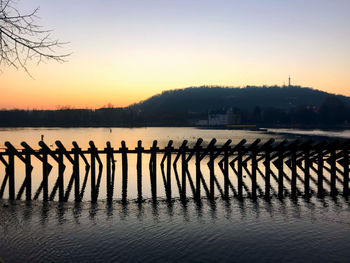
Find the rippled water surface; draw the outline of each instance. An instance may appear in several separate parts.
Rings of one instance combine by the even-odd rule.
[[[254,202],[247,198],[242,201],[232,198],[227,202],[218,197],[213,203],[203,198],[200,204],[190,199],[185,203],[178,201],[178,191],[176,182],[175,171],[172,171],[172,192],[174,200],[170,203],[162,200],[155,204],[148,201],[150,190],[148,167],[149,156],[145,156],[143,184],[145,202],[139,204],[132,201],[125,205],[115,201],[112,205],[106,205],[105,176],[101,179],[100,199],[95,205],[89,202],[89,188],[86,189],[86,198],[81,204],[34,201],[30,202],[18,201],[11,203],[6,198],[0,201],[0,262],[179,262],[347,262],[350,256],[350,203],[339,195],[337,199],[317,199],[315,195],[309,200],[301,198],[294,200],[287,198],[280,200],[273,195],[271,202],[260,199]],[[20,148],[20,141],[26,141],[36,149],[42,134],[47,145],[53,147],[55,140],[61,140],[68,149],[74,140],[83,148],[87,148],[89,140],[93,140],[98,148],[105,147],[107,141],[111,141],[112,147],[119,148],[121,140],[125,140],[129,148],[135,147],[138,140],[142,140],[145,147],[150,147],[154,139],[158,139],[160,147],[166,145],[169,139],[173,140],[176,147],[186,138],[191,145],[201,136],[207,144],[214,136],[220,145],[230,138],[235,144],[243,138],[252,143],[257,137],[265,141],[272,137],[279,141],[285,139],[286,135],[276,133],[272,134],[256,131],[202,130],[191,128],[144,128],[128,129],[114,128],[52,129],[41,128],[37,129],[0,129],[0,148],[4,147],[4,142],[9,141],[16,147]],[[130,158],[128,198],[136,198],[136,165],[134,156]],[[120,157],[116,156],[117,166],[114,201],[120,199],[121,175]],[[41,180],[41,165],[33,160],[33,188],[37,188]],[[162,175],[161,170],[157,170],[158,197],[165,198]],[[24,176],[24,165],[16,164],[16,190]],[[54,186],[57,170],[57,164],[49,177],[49,187]],[[64,176],[66,185],[71,171],[68,165]],[[203,164],[202,170],[204,177],[208,176],[208,168]],[[2,182],[5,172],[4,167],[0,167],[0,179]],[[189,163],[189,173],[194,174],[194,165]],[[234,174],[229,173],[230,180],[236,185]],[[223,176],[218,172],[218,183],[222,184]],[[298,132],[292,138],[300,137],[302,133]],[[188,197],[191,197],[190,185],[188,185]],[[328,133],[328,136],[343,137],[335,134]],[[257,184],[264,183],[259,176]],[[248,175],[245,180],[250,187]],[[216,197],[220,192],[216,188]]]
[[[227,202],[216,200],[215,204],[202,200],[201,206],[190,200],[185,206],[177,200],[170,204],[165,202],[136,204],[132,202],[124,206],[118,203],[109,206],[101,201],[95,205],[88,203],[77,204],[69,203],[64,204],[35,202],[30,203],[20,202],[8,205],[1,201],[0,214],[0,255],[5,262],[62,262],[66,261],[131,262],[272,262],[346,262],[350,255],[349,245],[350,239],[350,214],[349,203],[341,198],[335,201],[330,199],[314,199],[308,201],[301,199],[294,201],[287,199],[283,201],[275,199],[270,202],[259,200],[255,202],[247,200],[241,202],[234,199]]]

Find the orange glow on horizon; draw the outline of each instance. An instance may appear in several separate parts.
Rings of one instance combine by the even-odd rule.
[[[25,72],[11,69],[5,69],[0,76],[1,94],[0,108],[37,109],[55,109],[59,107],[84,108],[100,108],[110,103],[116,107],[124,107],[148,98],[165,90],[184,88],[192,86],[211,85],[241,87],[248,85],[280,85],[287,84],[289,72],[287,74],[284,68],[274,66],[282,63],[283,58],[265,59],[258,64],[254,64],[242,55],[238,59],[243,62],[238,65],[233,60],[227,59],[227,54],[218,53],[210,56],[201,55],[195,56],[172,53],[144,55],[141,53],[126,55],[114,60],[104,58],[97,59],[93,65],[85,59],[73,56],[69,62],[61,64],[53,63],[44,64],[30,68],[31,72],[35,79],[30,78]],[[317,89],[332,93],[350,96],[350,82],[345,69],[327,68],[321,66],[311,69],[309,64],[299,66],[294,62],[287,66],[291,71],[292,85],[298,85]]]
[[[124,107],[148,98],[165,90],[180,89],[192,86],[211,85],[241,87],[249,85],[261,86],[282,85],[288,83],[288,76],[291,75],[293,85],[317,89],[331,93],[350,96],[350,38],[348,31],[350,22],[348,12],[350,5],[349,1],[272,1],[202,1],[150,1],[146,0],[139,3],[132,1],[109,1],[102,5],[99,1],[51,1],[37,0],[34,4],[30,1],[16,1],[19,10],[31,10],[40,4],[39,24],[48,29],[53,29],[53,37],[67,43],[54,52],[65,54],[72,54],[66,63],[49,62],[38,65],[33,61],[28,68],[34,79],[30,78],[24,71],[0,66],[0,108],[39,109],[55,109],[59,107],[86,108],[100,108],[110,103],[117,107]]]

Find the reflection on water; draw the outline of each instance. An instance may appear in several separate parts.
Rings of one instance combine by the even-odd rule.
[[[308,199],[277,199],[274,194],[277,190],[276,184],[271,183],[272,199],[268,202],[259,198],[255,202],[249,199],[239,200],[235,198],[225,201],[220,198],[215,198],[215,203],[203,198],[200,202],[180,202],[178,198],[181,194],[182,189],[174,169],[170,170],[172,184],[170,190],[173,199],[166,201],[166,181],[168,174],[167,165],[163,171],[157,166],[157,195],[165,200],[152,203],[149,199],[142,203],[130,201],[126,204],[115,202],[111,204],[105,203],[106,193],[101,189],[106,189],[105,176],[100,182],[100,200],[95,205],[87,202],[77,203],[70,202],[64,203],[35,201],[31,202],[18,201],[14,203],[0,200],[0,258],[8,262],[60,262],[64,261],[133,262],[174,262],[233,261],[242,262],[263,261],[267,262],[294,261],[304,262],[317,261],[346,261],[350,255],[348,247],[350,239],[350,209],[349,202],[341,197],[318,199],[314,196]],[[111,133],[109,128],[82,129],[0,129],[0,148],[7,139],[18,147],[23,140],[35,146],[43,134],[45,143],[50,146],[59,139],[68,147],[74,139],[83,148],[87,148],[89,140],[93,140],[98,148],[106,147],[106,141],[111,141],[112,147],[119,148],[121,140],[125,140],[128,148],[136,147],[137,140],[142,139],[144,147],[150,147],[155,138],[162,148],[172,139],[176,147],[185,139],[192,143],[201,136],[208,143],[214,136],[221,145],[229,139],[236,143],[245,137],[249,143],[258,138],[266,141],[272,136],[256,131],[202,130],[190,128],[145,128],[129,129],[113,128]],[[137,198],[137,188],[136,157],[128,159],[130,167],[136,168],[129,170],[128,198]],[[114,199],[121,199],[122,189],[122,158],[117,156]],[[190,163],[186,174],[188,179],[186,186],[189,198],[195,194],[190,179],[195,173],[195,165]],[[33,188],[38,186],[42,178],[41,166],[33,160]],[[149,173],[143,170],[143,198],[149,198],[151,191]],[[50,188],[54,185],[58,167],[55,165],[49,180]],[[216,197],[221,193],[218,185],[223,185],[223,176],[217,176]],[[251,181],[247,172],[245,192],[250,193]],[[233,189],[237,184],[237,179],[232,172],[229,176]],[[143,165],[147,170],[150,156],[142,160]],[[264,186],[263,176],[258,175],[258,186]],[[16,171],[24,175],[24,165],[16,167]],[[203,166],[204,177],[207,179],[209,167]],[[81,182],[84,183],[85,173],[82,162]],[[276,141],[281,141],[286,137],[275,135]],[[71,175],[72,171],[67,165],[66,174]],[[0,167],[0,177],[4,176],[4,168]],[[311,179],[311,190],[315,189],[316,185]],[[85,195],[92,191],[87,184]],[[65,187],[69,181],[68,176],[65,180]],[[218,166],[215,170],[221,175]],[[180,168],[178,177],[183,174]],[[275,167],[272,172],[278,173]],[[311,172],[311,178],[316,176]]]
[[[67,149],[71,149],[70,142],[75,139],[84,151],[92,145],[86,146],[87,142],[92,139],[98,149],[105,149],[107,141],[111,141],[111,146],[117,150],[120,146],[117,140],[125,139],[126,141],[119,153],[109,154],[104,153],[84,154],[61,154],[60,160],[55,152],[43,160],[44,156],[33,156],[32,161],[19,160],[21,156],[13,157],[15,176],[11,187],[5,185],[9,175],[9,168],[5,173],[5,166],[9,166],[10,157],[6,155],[0,164],[0,178],[3,182],[0,191],[0,197],[9,198],[14,198],[17,192],[17,199],[21,199],[25,188],[27,201],[31,198],[31,187],[33,191],[33,197],[41,199],[60,200],[102,200],[135,199],[164,197],[173,198],[191,196],[238,196],[250,196],[255,198],[256,194],[269,196],[277,193],[281,196],[296,193],[301,196],[303,187],[305,196],[314,193],[342,192],[342,184],[346,188],[346,180],[341,180],[343,173],[341,165],[337,168],[337,162],[341,161],[342,152],[334,153],[335,166],[318,165],[315,160],[329,158],[315,151],[308,153],[308,161],[311,157],[314,163],[303,161],[302,154],[296,155],[295,167],[288,161],[289,155],[280,157],[276,154],[269,156],[270,165],[267,174],[272,174],[271,183],[265,172],[263,151],[255,153],[253,163],[253,154],[238,158],[234,155],[229,154],[225,159],[231,166],[224,169],[223,153],[218,151],[211,158],[208,151],[200,157],[199,162],[194,155],[194,150],[186,155],[179,152],[175,154],[159,153],[152,151],[140,156],[135,152],[127,154],[127,147],[132,150],[136,148],[135,142],[139,139],[143,140],[143,145],[147,150],[156,137],[159,141],[159,147],[164,147],[170,138],[174,139],[174,147],[178,147],[186,139],[190,140],[188,145],[195,144],[196,138],[203,137],[205,146],[213,137],[217,138],[217,146],[221,147],[229,138],[235,146],[244,136],[251,144],[259,136],[265,143],[270,136],[259,131],[223,130],[203,130],[192,128],[122,128],[108,129],[104,128],[44,129],[27,129],[6,129],[0,130],[0,136],[5,140],[9,139],[18,149],[18,145],[23,139],[35,147],[37,137],[42,137],[52,150],[56,149],[55,141],[59,139],[64,143]],[[321,170],[323,174],[325,188],[318,186],[317,175]],[[48,177],[47,187],[43,187],[44,178]],[[160,159],[165,162],[165,167],[159,165]],[[285,138],[278,135],[276,141],[280,141]],[[292,168],[294,172],[294,182],[291,174]],[[176,159],[181,167],[177,168]],[[284,160],[280,166],[279,159]],[[340,176],[335,173],[338,168]],[[202,159],[202,165],[197,165]],[[332,178],[338,182],[332,183]],[[30,182],[29,187],[24,183]],[[303,179],[302,170],[305,174]]]
[[[191,201],[185,204],[177,201],[170,203],[165,202],[136,204],[132,202],[126,205],[119,203],[108,204],[103,202],[92,204],[83,202],[79,204],[67,203],[18,202],[7,206],[0,202],[0,255],[7,262],[56,262],[60,261],[139,262],[174,262],[185,261],[190,262],[217,261],[263,261],[267,262],[286,261],[312,262],[321,261],[346,261],[350,254],[348,247],[350,239],[350,210],[349,203],[343,199],[320,199],[312,198],[307,201],[300,199],[296,201],[287,198],[283,200],[274,199],[270,202],[260,199],[255,202],[248,200],[240,201],[233,199],[226,202],[218,199],[214,204],[203,198],[201,204]]]
[[[112,147],[117,148],[121,147],[121,141],[124,140],[128,148],[136,148],[138,140],[142,140],[143,146],[149,148],[152,144],[153,140],[158,140],[158,147],[165,147],[169,140],[173,140],[176,148],[186,139],[190,142],[195,143],[198,138],[203,138],[204,142],[209,142],[212,138],[216,138],[219,145],[230,139],[235,143],[244,138],[248,141],[253,141],[257,138],[264,140],[270,139],[272,135],[257,131],[235,130],[220,130],[200,129],[185,127],[178,128],[176,127],[162,127],[160,128],[18,128],[0,129],[0,147],[4,147],[4,141],[10,141],[16,147],[21,148],[20,143],[25,140],[31,146],[39,148],[38,143],[41,139],[42,134],[45,142],[48,146],[55,145],[55,140],[59,140],[67,147],[71,146],[73,141],[76,141],[81,148],[89,148],[89,141],[93,140],[97,148],[101,148],[106,147],[106,142],[110,140]],[[282,140],[286,136],[278,135],[272,136],[278,141]]]

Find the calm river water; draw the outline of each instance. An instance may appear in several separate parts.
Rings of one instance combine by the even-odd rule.
[[[314,197],[308,200],[301,198],[297,200],[272,198],[270,202],[260,199],[254,202],[249,199],[239,201],[233,198],[225,202],[218,197],[214,203],[202,198],[202,203],[197,203],[190,199],[185,203],[178,201],[174,190],[174,200],[171,204],[163,201],[154,204],[147,200],[147,180],[145,180],[145,203],[139,204],[131,200],[126,206],[117,201],[110,205],[105,202],[105,193],[101,192],[101,199],[95,204],[85,201],[80,204],[72,202],[61,204],[55,201],[46,203],[39,201],[27,202],[23,201],[9,202],[6,198],[0,201],[0,262],[173,262],[318,262],[347,262],[350,256],[350,203],[340,196],[336,199],[327,198],[321,199]],[[20,142],[25,141],[34,148],[38,148],[38,142],[43,134],[45,143],[50,146],[57,140],[61,140],[68,149],[74,140],[83,148],[87,148],[89,140],[93,140],[98,148],[105,147],[106,141],[110,141],[114,148],[120,147],[121,140],[125,140],[129,148],[135,147],[138,140],[142,140],[145,147],[150,147],[154,139],[158,140],[160,146],[165,146],[170,138],[178,146],[185,138],[192,144],[201,136],[206,143],[215,137],[220,145],[230,138],[235,143],[244,138],[250,143],[258,137],[264,141],[272,137],[279,141],[287,138],[299,138],[310,131],[282,130],[273,130],[269,133],[254,131],[206,130],[190,128],[137,128],[133,129],[111,128],[55,129],[0,129],[0,148],[4,148],[4,142],[9,141],[20,149]],[[314,131],[311,135],[315,135],[350,138],[350,132],[346,131],[334,133]],[[134,172],[130,171],[130,184],[129,195],[131,199],[136,196]],[[0,168],[0,182],[4,176],[4,167]],[[17,171],[23,174],[23,167],[18,166]],[[278,132],[295,133],[287,136]],[[160,189],[159,196],[164,196],[164,190]],[[120,185],[120,181],[116,180],[116,186]],[[119,192],[114,198],[118,201]],[[41,172],[34,169],[33,174]]]

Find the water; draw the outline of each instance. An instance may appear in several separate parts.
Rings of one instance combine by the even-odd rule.
[[[60,140],[68,150],[72,147],[72,141],[76,141],[83,150],[89,148],[89,141],[93,140],[98,149],[102,149],[106,147],[106,142],[110,140],[112,147],[119,149],[122,140],[126,141],[126,146],[130,149],[134,149],[137,145],[137,140],[142,140],[144,148],[149,148],[155,139],[157,139],[159,148],[167,145],[169,140],[173,140],[175,148],[182,144],[183,140],[188,140],[190,146],[194,144],[199,137],[204,139],[203,145],[209,143],[213,138],[217,138],[217,145],[222,145],[229,139],[233,140],[233,144],[237,143],[244,138],[250,143],[259,138],[266,142],[272,136],[263,132],[255,131],[231,130],[210,130],[191,128],[170,128],[34,128],[4,129],[0,130],[0,147],[4,148],[5,141],[10,141],[16,148],[21,149],[20,142],[25,141],[33,148],[39,149],[38,143],[43,135],[45,143],[52,149],[56,148],[55,141]],[[132,199],[137,198],[137,185],[136,154],[128,154],[128,178],[129,182],[128,189],[128,198]],[[121,154],[115,154],[116,166],[116,174],[115,189],[113,199],[120,199],[122,192],[122,165]],[[143,155],[143,167],[144,169],[142,181],[144,198],[151,198],[151,187],[148,166],[150,155]],[[42,164],[36,158],[32,158],[33,172],[32,180],[33,190],[38,189],[42,179]],[[25,177],[25,166],[21,161],[16,158],[16,192],[17,194]],[[166,196],[161,170],[159,164],[162,155],[158,153],[157,180],[157,196],[162,198]],[[58,175],[58,164],[50,156],[48,160],[53,167],[49,177],[49,189],[53,189]],[[99,200],[106,199],[106,169],[104,168],[100,183]],[[179,197],[179,192],[176,183],[177,179],[172,166],[172,189],[173,197]],[[67,160],[64,161],[69,164],[66,166],[64,178],[64,186],[67,187],[72,171],[72,167]],[[91,200],[89,195],[91,191],[90,184],[88,183],[84,192],[84,196],[83,200]],[[209,168],[205,165],[206,161],[204,160],[202,171],[205,178],[209,177]],[[193,176],[195,172],[194,158],[189,164],[189,171]],[[0,179],[1,181],[5,173],[4,165],[0,165]],[[84,169],[81,168],[80,178],[80,182],[84,182],[85,176]],[[285,135],[277,135],[273,137],[278,141],[285,139]],[[100,155],[102,163],[106,163],[106,155]],[[219,176],[218,180],[222,185],[223,176]],[[231,171],[231,178],[234,182],[236,179]],[[8,198],[8,192],[6,189],[4,197]],[[178,168],[179,177],[181,175],[181,168]],[[187,189],[192,189],[188,181]],[[74,199],[73,194],[70,194],[70,200]],[[81,159],[81,167],[85,166]],[[58,201],[58,196],[54,199]]]
[[[346,262],[350,255],[349,247],[350,237],[350,204],[342,199],[336,201],[328,199],[321,200],[313,199],[306,201],[301,199],[296,202],[286,199],[282,202],[274,198],[270,203],[263,200],[253,202],[247,199],[241,202],[234,199],[227,202],[219,200],[214,204],[203,199],[201,206],[190,200],[185,206],[176,200],[170,205],[165,202],[160,202],[156,205],[147,202],[140,205],[132,202],[125,206],[118,203],[109,206],[103,202],[99,202],[95,205],[88,203],[76,204],[70,203],[65,204],[33,202],[29,204],[22,202],[4,207],[0,202],[0,255],[7,262],[129,262],[287,262]]]
[[[0,129],[0,147],[4,147],[4,141],[10,141],[16,147],[21,148],[20,143],[25,141],[34,148],[39,148],[38,143],[41,139],[41,135],[44,135],[44,141],[49,146],[54,146],[56,140],[60,140],[67,148],[72,147],[72,141],[76,141],[81,148],[88,148],[90,140],[94,141],[97,148],[101,148],[106,147],[106,142],[110,140],[112,147],[117,148],[121,147],[121,141],[124,140],[128,148],[136,148],[138,140],[142,140],[144,147],[151,147],[153,140],[158,140],[158,146],[166,146],[169,140],[173,140],[175,146],[180,145],[185,139],[194,144],[198,138],[202,138],[206,144],[213,138],[217,139],[218,144],[222,144],[230,138],[235,144],[244,138],[249,142],[253,142],[257,138],[264,140],[269,140],[272,136],[263,132],[256,131],[234,130],[217,130],[189,128],[188,127],[182,128],[170,127],[168,128],[18,128]],[[272,135],[278,141],[284,139],[285,135]]]
[[[16,148],[21,148],[20,143],[25,141],[34,148],[39,148],[38,143],[41,139],[41,135],[44,135],[44,141],[49,146],[54,146],[56,140],[60,140],[67,148],[72,147],[72,142],[76,141],[80,147],[85,148],[89,147],[89,141],[92,139],[98,148],[106,147],[106,141],[110,141],[113,147],[117,148],[121,146],[121,141],[124,140],[129,148],[136,148],[138,140],[142,140],[145,147],[150,147],[154,139],[158,140],[158,146],[165,146],[169,140],[173,140],[175,146],[180,145],[185,139],[193,144],[199,138],[203,138],[204,143],[208,143],[213,137],[217,139],[218,144],[222,144],[229,139],[233,140],[233,144],[238,142],[244,138],[250,143],[259,138],[263,141],[273,138],[278,142],[287,137],[291,139],[299,138],[303,136],[319,136],[337,138],[350,138],[350,130],[336,131],[314,130],[286,129],[267,129],[267,132],[260,131],[238,130],[227,130],[201,129],[185,127],[178,128],[177,127],[160,128],[0,128],[0,148],[4,148],[5,141],[10,141]]]
[[[281,135],[282,134],[294,135],[298,137],[308,136],[312,136],[329,137],[341,139],[350,139],[350,130],[335,130],[337,131],[331,130],[322,130],[316,129],[312,130],[294,129],[274,129],[270,128],[266,131],[275,134]]]
[[[112,147],[119,149],[123,139],[129,149],[135,149],[137,141],[141,139],[145,148],[151,147],[153,140],[157,139],[159,147],[165,147],[170,139],[174,141],[174,146],[177,147],[182,144],[183,140],[188,140],[190,146],[194,144],[199,137],[203,138],[205,146],[212,138],[217,138],[217,145],[221,145],[231,138],[233,145],[245,138],[248,144],[259,138],[264,142],[273,137],[278,142],[286,138],[293,139],[301,135],[294,135],[276,134],[276,129],[273,135],[268,132],[239,130],[211,130],[191,128],[172,128],[36,128],[0,129],[0,147],[4,148],[4,141],[10,141],[16,148],[21,149],[20,142],[25,141],[34,148],[39,149],[38,142],[43,136],[45,142],[50,148],[55,149],[55,141],[60,140],[68,150],[72,147],[72,141],[76,141],[82,149],[88,149],[90,140],[94,141],[97,148],[102,149],[106,147],[106,142],[110,140]],[[128,199],[137,199],[137,185],[136,154],[128,154]],[[116,170],[113,199],[121,199],[122,191],[122,166],[121,154],[115,154]],[[145,153],[142,160],[143,171],[142,184],[144,198],[151,198],[151,187],[148,168],[150,155]],[[34,169],[32,179],[33,190],[38,189],[42,179],[42,164],[35,158],[31,158]],[[25,177],[25,165],[16,157],[16,178],[15,191],[18,192]],[[157,180],[157,196],[164,198],[166,195],[162,173],[159,163],[163,155],[158,153]],[[58,175],[58,163],[50,156],[48,160],[53,167],[49,177],[49,189],[53,189]],[[106,200],[106,166],[104,165],[100,180],[99,200]],[[171,187],[172,197],[178,197],[180,192],[176,182],[180,180],[176,177],[175,170],[171,166]],[[66,166],[64,178],[64,187],[67,188],[72,172],[72,165],[65,159]],[[206,164],[209,160],[204,158],[201,170],[205,180],[209,177],[209,168]],[[189,175],[194,182],[195,170],[195,162],[193,157],[188,165]],[[217,158],[215,166],[218,182],[222,187],[224,178],[217,164],[220,158]],[[83,200],[91,200],[90,194],[91,190],[89,182],[85,188]],[[81,160],[80,182],[84,182],[86,178],[83,160]],[[233,185],[237,185],[237,177],[230,168],[229,177]],[[259,174],[257,180],[259,186],[264,186],[264,178]],[[5,167],[0,164],[0,181],[5,173]],[[192,186],[189,179],[187,183],[188,195],[191,195]],[[250,178],[247,174],[244,179],[247,185],[251,185]],[[106,155],[100,154],[102,163],[106,164]],[[277,189],[276,182],[272,180],[272,192]],[[216,195],[220,194],[220,186],[215,186]],[[260,161],[259,168],[263,171],[265,166]],[[181,166],[176,171],[181,179]],[[68,199],[73,201],[74,197],[71,193]],[[8,199],[8,193],[6,189],[4,197]],[[273,167],[273,173],[277,174],[277,170]],[[311,190],[315,189],[316,185],[311,185]],[[325,178],[329,179],[329,174],[325,174]],[[249,196],[249,189],[244,193]],[[58,201],[58,195],[53,199]],[[39,199],[43,198],[41,193]]]
[[[294,200],[287,198],[280,200],[275,197],[269,202],[259,199],[255,202],[247,198],[242,201],[232,198],[227,202],[218,197],[213,203],[203,198],[201,204],[194,202],[191,198],[184,204],[177,199],[177,191],[175,182],[173,190],[174,201],[169,204],[163,200],[155,204],[149,201],[149,177],[145,176],[144,184],[146,201],[140,205],[130,200],[127,206],[115,201],[111,206],[105,202],[105,193],[101,190],[99,201],[95,204],[85,201],[79,204],[71,202],[66,203],[33,201],[28,203],[24,201],[11,202],[0,199],[0,258],[6,262],[143,262],[257,262],[297,262],[346,262],[350,255],[349,245],[350,237],[350,209],[349,202],[340,196],[336,199],[318,199],[314,196],[308,200],[301,198]],[[111,141],[113,147],[120,147],[120,141],[125,140],[129,148],[135,147],[138,139],[142,139],[145,147],[150,147],[154,139],[158,140],[160,146],[165,146],[170,138],[178,146],[185,138],[192,144],[201,136],[207,144],[214,136],[220,145],[230,138],[236,143],[245,137],[249,143],[260,137],[263,141],[273,137],[278,141],[285,139],[287,135],[265,133],[257,131],[223,130],[202,130],[191,128],[138,128],[132,129],[110,128],[52,129],[4,129],[0,130],[0,148],[6,140],[20,148],[20,142],[25,141],[35,148],[43,133],[45,142],[50,146],[57,140],[61,140],[68,149],[74,139],[83,148],[87,148],[89,140],[93,140],[98,148],[105,147],[106,141]],[[128,194],[131,199],[136,196],[135,173],[130,169]],[[40,168],[33,171],[33,187],[40,182],[41,173]],[[116,199],[120,198],[120,184],[119,178],[116,182]],[[19,174],[23,173],[23,165],[17,165],[16,170]],[[164,188],[159,187],[159,197],[165,197]],[[3,180],[4,170],[1,166],[0,179]],[[162,178],[158,176],[158,185],[162,186]],[[130,159],[130,165],[134,166],[134,161]],[[102,180],[101,189],[105,189]],[[145,168],[149,160],[145,160]],[[120,169],[117,174],[120,179]]]

